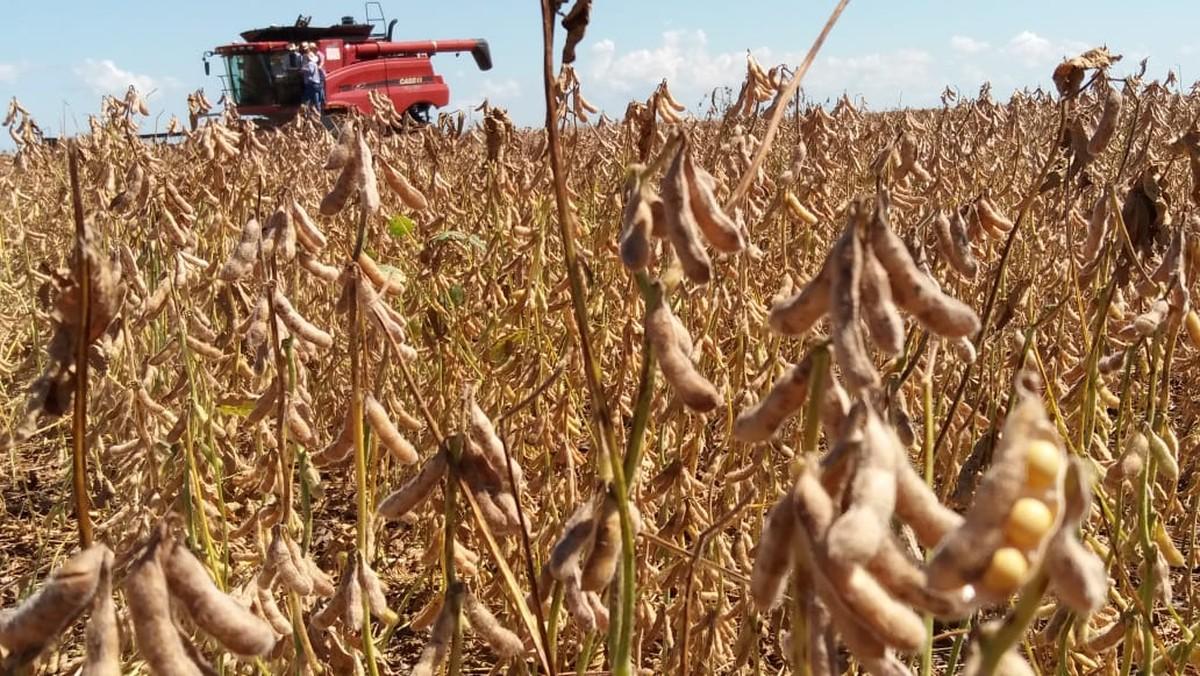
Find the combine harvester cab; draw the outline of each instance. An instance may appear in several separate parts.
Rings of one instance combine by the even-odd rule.
[[[378,3],[368,3],[367,23],[356,23],[353,17],[343,17],[341,24],[325,27],[310,26],[308,18],[300,17],[293,26],[273,26],[241,32],[242,42],[219,46],[204,56],[205,72],[211,74],[209,56],[220,56],[224,62],[224,72],[220,74],[225,92],[240,115],[263,118],[267,124],[280,124],[293,118],[300,109],[303,92],[300,71],[303,55],[298,48],[307,42],[316,46],[326,72],[324,114],[336,114],[355,110],[369,115],[374,109],[369,96],[372,91],[383,93],[399,109],[418,122],[428,122],[433,108],[447,106],[451,95],[444,78],[433,71],[432,54],[470,52],[481,71],[492,67],[489,45],[485,39],[428,40],[395,42],[391,39],[397,20],[392,20],[383,33],[372,32],[385,21],[381,11],[373,18],[369,10],[373,6],[378,10]]]

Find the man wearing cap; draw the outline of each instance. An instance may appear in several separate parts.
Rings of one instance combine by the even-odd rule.
[[[301,76],[303,87],[303,93],[302,104],[314,106],[318,112],[322,111],[324,100],[324,79],[314,44],[306,42],[302,46],[304,56],[301,68]]]

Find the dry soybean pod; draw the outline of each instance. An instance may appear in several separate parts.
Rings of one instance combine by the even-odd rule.
[[[608,585],[615,573],[621,548],[620,522],[615,500],[607,495],[593,529],[591,549],[583,563],[580,579],[580,586],[585,591],[600,591]]]
[[[748,410],[742,412],[734,422],[733,434],[738,440],[746,442],[759,442],[771,438],[785,421],[803,407],[808,393],[812,362],[811,358],[806,357],[801,363],[791,366],[760,401]]]
[[[243,227],[239,241],[218,274],[218,278],[224,281],[229,282],[240,280],[252,271],[256,262],[262,236],[262,229],[256,218],[250,218]]]
[[[947,218],[944,213],[939,212],[934,221],[934,227],[937,237],[938,249],[946,259],[950,266],[966,280],[973,280],[978,271],[978,264],[971,252],[964,222],[960,214],[956,211],[952,218]]]
[[[315,465],[322,466],[339,463],[347,458],[354,448],[352,426],[349,414],[344,417],[337,437],[325,448],[311,457]]]
[[[799,292],[785,300],[775,302],[771,307],[768,321],[772,330],[785,335],[798,336],[805,333],[830,310],[830,289],[834,271],[832,261],[827,258],[818,274]]]
[[[876,414],[868,405],[863,430],[863,442],[859,445],[855,471],[849,486],[848,505],[840,516],[834,520],[827,533],[825,546],[831,559],[841,564],[864,563],[874,557],[878,547],[890,534],[890,524],[895,507],[897,490],[896,481],[899,441],[891,427],[882,423]]]
[[[915,652],[924,644],[926,634],[923,620],[907,606],[893,599],[874,577],[861,566],[854,564],[844,565],[832,560],[825,549],[823,540],[833,517],[833,507],[825,490],[811,472],[802,471],[793,490],[795,515],[808,540],[815,545],[816,568],[828,583],[830,590],[838,603],[850,611],[850,615],[886,645],[907,652]]]
[[[796,525],[792,495],[786,492],[767,514],[758,543],[750,580],[751,596],[760,612],[766,613],[779,603],[792,566]]]
[[[315,254],[327,246],[327,238],[298,201],[292,200],[290,205],[291,215],[295,225],[298,238],[302,246]]]
[[[1091,495],[1087,472],[1078,458],[1072,458],[1068,464],[1063,487],[1063,513],[1060,525],[1046,551],[1046,568],[1055,591],[1063,602],[1080,615],[1086,616],[1103,606],[1107,598],[1108,580],[1105,563],[1080,543],[1076,537],[1075,532],[1089,511]]]
[[[270,625],[252,613],[216,587],[205,568],[182,543],[176,543],[165,558],[164,569],[171,595],[180,600],[198,626],[232,652],[243,656],[265,655],[275,646],[275,636]]]
[[[380,440],[400,463],[406,465],[415,463],[418,458],[416,450],[391,422],[383,406],[371,395],[367,395],[365,402],[365,416],[372,429],[378,436]]]
[[[382,517],[388,519],[399,519],[424,501],[433,490],[446,470],[447,464],[445,452],[440,450],[424,462],[418,473],[398,489],[384,498],[377,507],[377,513]]]
[[[121,676],[120,655],[120,642],[112,586],[112,572],[113,558],[111,552],[107,552],[102,563],[100,579],[92,599],[88,622],[85,635],[87,657],[80,676]]]
[[[672,386],[683,403],[693,410],[701,412],[711,411],[722,403],[721,396],[717,389],[698,372],[689,355],[685,354],[680,348],[671,318],[671,310],[664,299],[646,314],[645,331],[658,358],[659,365],[664,377]]]
[[[388,607],[386,595],[383,585],[377,574],[366,561],[359,557],[357,569],[358,581],[366,597],[371,614],[385,624],[394,624],[398,619],[398,615]]]
[[[385,181],[388,185],[397,195],[405,206],[414,211],[422,211],[428,208],[428,199],[410,183],[406,177],[387,162],[381,158],[380,162]]]
[[[352,157],[355,149],[355,123],[353,119],[347,119],[341,130],[338,140],[331,149],[323,168],[327,170],[333,170],[343,168]]]
[[[298,593],[302,596],[306,596],[312,593],[313,584],[306,571],[300,569],[299,562],[293,559],[289,538],[279,523],[273,527],[273,536],[267,552],[267,562],[268,568],[276,573],[279,580],[285,588]]]
[[[469,433],[477,448],[488,465],[501,477],[505,478],[509,475],[504,445],[496,431],[492,422],[473,399],[469,408]],[[521,488],[524,482],[523,471],[514,457],[511,461],[513,475],[517,489]]]
[[[468,591],[465,595],[464,602],[464,608],[466,616],[471,626],[492,648],[497,654],[506,659],[514,657],[524,652],[524,645],[517,635],[503,626],[485,605],[472,593]]]
[[[291,332],[312,343],[322,348],[329,349],[333,344],[333,339],[330,334],[311,323],[298,312],[284,294],[276,288],[272,298],[273,306],[278,316]]]
[[[260,574],[255,583],[255,593],[258,606],[262,612],[263,617],[272,627],[276,634],[282,636],[292,633],[292,623],[279,607],[271,588],[269,580],[263,580],[264,576]]]
[[[961,613],[963,609],[950,598],[932,592],[928,589],[926,573],[902,548],[893,535],[889,534],[881,542],[874,555],[866,565],[867,570],[886,588],[891,595],[915,608],[939,617],[950,617]]]
[[[972,309],[960,301],[941,292],[933,281],[918,268],[903,241],[892,231],[887,219],[887,201],[882,195],[878,198],[876,214],[870,225],[870,239],[871,247],[888,274],[893,296],[899,306],[911,313],[925,326],[934,332],[947,337],[969,336],[980,330],[980,319]]]
[[[935,547],[948,533],[960,527],[963,522],[963,517],[942,504],[923,478],[918,475],[909,462],[902,448],[897,450],[902,454],[897,460],[896,481],[897,490],[895,510],[898,517],[912,527],[918,542],[923,546],[929,548]]]
[[[132,620],[138,651],[154,676],[202,676],[203,670],[192,658],[172,619],[166,578],[158,557],[159,542],[156,537],[125,577],[123,585],[126,600]]]
[[[595,526],[594,509],[591,503],[584,503],[575,510],[564,525],[563,533],[551,549],[550,557],[547,563],[547,570],[554,579],[565,582],[573,573],[578,578],[580,567],[579,561],[583,547],[590,538]]]
[[[1108,145],[1115,131],[1123,105],[1123,96],[1117,88],[1108,86],[1102,113],[1096,128],[1089,141],[1087,147],[1088,154],[1095,156],[1100,154]]]
[[[830,258],[836,263],[830,290],[831,302],[830,316],[832,329],[831,336],[834,357],[852,394],[864,389],[870,389],[878,386],[879,378],[865,345],[860,327],[861,315],[861,298],[862,246],[858,236],[858,231],[865,205],[861,203],[852,206],[845,232],[830,254]]]
[[[619,243],[619,252],[622,263],[631,273],[643,270],[649,265],[651,253],[650,233],[653,227],[653,215],[650,204],[644,197],[639,175],[635,173],[645,168],[641,164],[631,168],[631,172],[625,186],[625,204],[622,214],[622,226]]]
[[[0,645],[6,648],[10,655],[25,655],[34,656],[50,641],[58,638],[62,631],[82,612],[94,595],[100,582],[105,562],[111,558],[111,552],[102,545],[94,545],[73,557],[53,572],[40,589],[14,608],[0,611]]]
[[[459,616],[465,589],[460,582],[446,591],[446,598],[430,633],[430,637],[423,649],[411,673],[412,676],[432,676],[445,660],[450,641]]]
[[[685,275],[692,281],[698,284],[705,284],[710,281],[712,272],[710,258],[700,242],[699,227],[696,222],[690,203],[689,190],[683,169],[684,149],[681,144],[673,159],[670,167],[661,180],[660,187],[667,227],[667,236],[682,266]]]
[[[717,250],[727,253],[735,253],[745,248],[745,240],[741,229],[722,210],[712,190],[715,180],[702,168],[697,166],[692,156],[689,143],[684,142],[681,152],[683,157],[684,184],[688,191],[688,202],[696,224],[703,235]]]
[[[377,180],[375,175],[372,154],[366,142],[366,136],[363,130],[359,130],[357,139],[359,172],[356,178],[360,189],[360,205],[363,210],[372,214],[378,211],[381,205],[381,200],[378,190]]]
[[[342,211],[350,197],[360,185],[362,173],[362,158],[353,153],[352,157],[341,167],[341,171],[334,185],[321,201],[319,211],[322,215],[329,216],[335,215]]]
[[[861,310],[870,336],[878,348],[888,356],[894,356],[903,351],[905,336],[903,321],[894,303],[886,271],[879,262],[871,247],[863,247],[861,286],[862,305]]]

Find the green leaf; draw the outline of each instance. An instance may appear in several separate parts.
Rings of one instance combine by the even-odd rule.
[[[461,285],[455,284],[450,287],[448,291],[450,299],[455,306],[461,306],[465,300],[465,291]]]
[[[402,284],[406,281],[406,275],[399,269],[393,266],[387,264],[377,263],[378,266],[384,278],[389,280],[389,285],[394,286]]]
[[[244,402],[242,403],[231,403],[221,404],[216,407],[217,412],[226,415],[230,415],[244,418],[248,416],[255,406],[255,402]]]
[[[481,238],[476,235],[455,230],[446,230],[432,236],[429,241],[433,243],[445,241],[453,241],[465,243],[473,246],[482,252],[486,252],[486,244]]]
[[[413,232],[415,228],[415,224],[413,220],[403,214],[396,213],[388,220],[388,228],[390,233],[393,237],[398,239],[406,237]]]

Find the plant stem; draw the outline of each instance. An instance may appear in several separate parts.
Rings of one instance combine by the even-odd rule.
[[[90,500],[87,489],[87,447],[88,349],[91,330],[91,262],[87,243],[88,234],[84,218],[78,170],[79,151],[73,143],[69,151],[69,167],[76,241],[75,260],[75,270],[80,296],[74,359],[75,367],[72,450],[72,481],[76,515],[81,549],[89,547],[93,541],[93,530],[90,513]]]
[[[630,656],[633,626],[633,608],[636,595],[636,568],[634,556],[635,539],[628,503],[629,498],[623,465],[616,455],[616,436],[609,407],[602,387],[599,363],[593,353],[583,283],[575,243],[576,229],[567,194],[557,120],[557,100],[554,93],[553,58],[554,13],[549,0],[542,0],[543,58],[543,80],[546,109],[546,127],[550,165],[553,178],[559,228],[574,315],[586,380],[593,405],[592,413],[598,433],[597,472],[604,475],[604,458],[608,458],[611,469],[612,490],[616,499],[622,540],[621,595],[621,629],[616,652],[610,659],[614,676],[626,676],[631,672]]]

